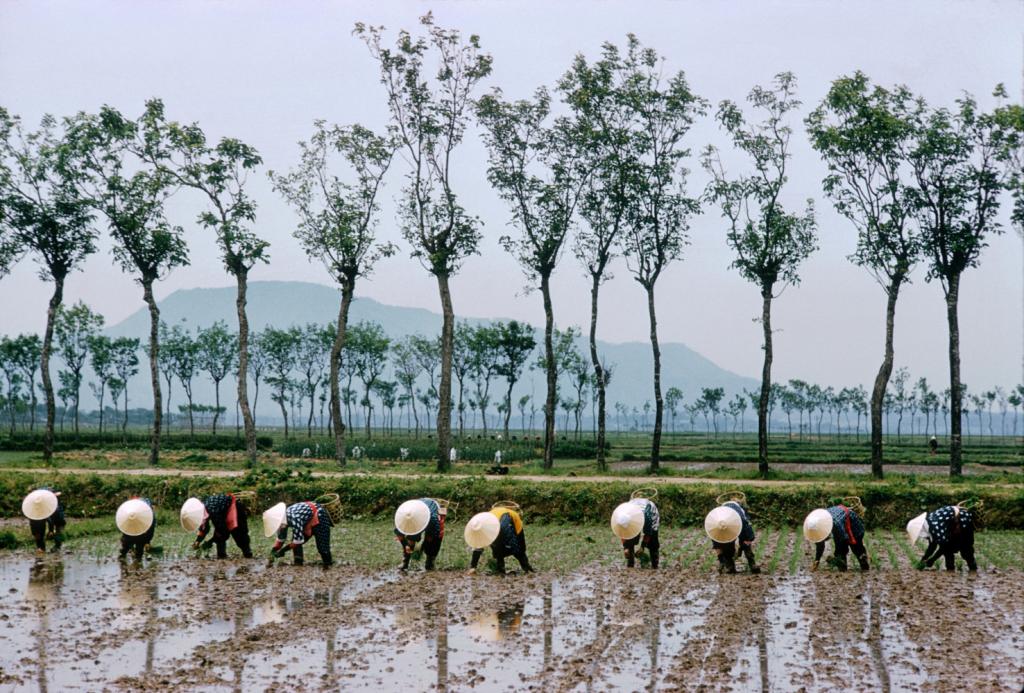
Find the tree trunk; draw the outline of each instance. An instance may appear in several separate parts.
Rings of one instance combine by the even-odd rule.
[[[655,403],[655,420],[652,441],[650,473],[657,474],[660,468],[660,446],[661,442],[664,408],[661,385],[661,373],[660,350],[657,333],[657,323],[655,307],[654,282],[650,282],[646,287],[647,294],[650,326],[650,338],[651,342],[654,368],[653,376]]]
[[[458,416],[459,438],[462,439],[464,435],[464,378],[458,378],[458,402],[457,406],[458,410]]]
[[[159,463],[159,455],[162,426],[162,396],[159,378],[159,327],[160,313],[152,292],[152,281],[143,280],[144,299],[149,309],[150,317],[150,339],[149,352],[151,383],[153,394],[153,418],[151,434],[150,458],[149,463],[154,466]]]
[[[315,387],[311,387],[310,392],[310,410],[307,425],[307,434],[309,438],[312,438],[312,430],[315,417]]]
[[[545,404],[545,420],[543,466],[544,470],[553,468],[553,452],[555,441],[555,422],[557,399],[557,366],[554,353],[553,340],[554,319],[550,291],[549,276],[545,274],[541,278],[541,289],[545,314],[545,354],[547,390]]]
[[[190,440],[194,438],[194,410],[191,389],[190,387],[186,389],[188,407],[190,436]]]
[[[54,442],[54,427],[56,411],[53,387],[49,367],[53,336],[54,322],[63,299],[64,276],[57,276],[55,280],[55,287],[48,306],[47,318],[41,355],[41,375],[43,383],[46,402],[46,412],[47,416],[43,450],[44,463],[52,464]]]
[[[242,411],[246,443],[247,456],[251,465],[255,465],[257,461],[257,454],[255,425],[247,394],[248,366],[248,350],[249,330],[246,309],[247,271],[243,270],[235,272],[237,284],[237,291],[236,306],[239,324],[238,401]]]
[[[212,423],[212,435],[216,437],[217,431],[217,425],[220,413],[219,396],[219,384],[220,380],[215,380],[215,405]]]
[[[509,429],[512,407],[512,392],[514,387],[515,381],[510,379],[506,395],[506,408],[504,422],[504,439],[509,440]]]
[[[278,401],[284,422],[284,434],[285,440],[289,440],[289,420],[287,408],[285,403],[286,399],[284,390],[280,390],[278,396]]]
[[[962,403],[960,375],[959,333],[957,312],[960,275],[956,274],[949,278],[946,294],[947,314],[949,334],[950,398],[950,477],[958,477],[962,476],[962,439],[961,435],[962,415]]]
[[[28,385],[30,396],[30,404],[31,408],[30,415],[30,433],[34,434],[34,430],[36,421],[36,416],[37,398],[34,384],[34,370],[29,373]]]
[[[892,280],[887,292],[886,325],[884,356],[883,361],[876,377],[872,392],[870,405],[871,411],[871,464],[872,476],[877,479],[883,479],[883,430],[882,425],[884,401],[887,385],[893,369],[894,353],[893,339],[894,335],[894,319],[897,300],[903,279],[903,275],[896,275]]]
[[[767,453],[768,449],[768,428],[767,417],[771,386],[771,367],[773,355],[772,348],[772,334],[770,316],[773,284],[765,284],[762,288],[762,294],[763,304],[762,309],[763,345],[764,357],[762,375],[761,391],[758,403],[758,469],[761,477],[767,477],[769,469]]]
[[[101,381],[101,391],[99,401],[100,414],[99,423],[99,432],[101,436],[103,432],[104,418],[105,385],[105,381]]]
[[[437,453],[437,471],[443,473],[450,469],[449,455],[451,420],[451,389],[454,328],[454,314],[447,275],[437,274],[437,279],[443,314],[441,349],[441,375],[438,396],[438,411],[436,422],[438,442]]]
[[[366,404],[366,410],[365,431],[366,437],[369,441],[371,437],[371,418],[372,406],[370,402],[370,396],[371,384],[366,384],[364,387],[364,393]]]
[[[606,396],[605,373],[598,354],[596,344],[596,336],[598,317],[598,302],[601,274],[592,272],[591,301],[591,318],[589,336],[590,355],[594,371],[597,388],[597,418],[596,463],[599,471],[607,471],[607,464],[605,450],[606,428]]]
[[[165,379],[167,383],[166,411],[167,425],[168,430],[172,427],[171,402],[171,397],[172,393],[171,389],[172,381],[172,374],[167,372]]]

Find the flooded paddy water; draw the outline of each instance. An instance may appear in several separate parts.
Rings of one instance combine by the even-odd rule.
[[[233,557],[224,561],[175,555],[122,565],[109,551],[70,545],[63,554],[38,556],[23,550],[0,553],[0,690],[167,690],[180,688],[231,691],[275,689],[354,690],[688,690],[787,691],[854,687],[861,690],[1019,690],[1024,680],[1024,574],[1017,565],[1000,568],[989,562],[978,575],[912,570],[895,533],[879,533],[873,572],[807,572],[803,547],[791,530],[765,531],[758,544],[764,575],[719,576],[697,529],[669,532],[663,570],[625,570],[612,542],[602,541],[568,568],[538,549],[538,574],[466,575],[458,534],[448,537],[449,570],[401,573],[391,565],[344,565],[345,544],[338,545],[343,564],[325,571],[308,552],[306,567]],[[994,557],[1020,540],[1020,534],[991,534],[981,546]],[[392,541],[384,558],[397,564],[398,550]],[[569,531],[547,528],[540,535]]]

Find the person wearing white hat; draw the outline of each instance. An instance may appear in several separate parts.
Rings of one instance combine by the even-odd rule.
[[[475,572],[485,546],[490,545],[499,575],[505,573],[505,557],[512,556],[516,558],[524,572],[533,572],[526,553],[526,547],[524,526],[520,513],[511,508],[496,506],[486,513],[481,513],[473,517],[467,525],[466,532],[467,541],[473,548],[470,571]],[[477,541],[469,541],[474,533],[495,537],[481,546]],[[492,531],[493,519],[487,522],[483,527],[487,514],[497,519],[497,532]]]
[[[639,497],[619,505],[613,513],[612,520],[612,530],[621,540],[627,567],[635,567],[637,553],[642,553],[646,547],[649,552],[651,569],[659,568],[660,552],[659,532],[660,526],[660,515],[656,505],[651,499]]]
[[[974,572],[978,570],[974,554],[974,540],[975,516],[970,510],[959,506],[944,506],[930,513],[923,513],[910,521],[906,527],[912,544],[923,538],[928,540],[928,546],[923,556],[916,565],[917,569],[931,568],[941,555],[944,559],[947,572],[955,570],[955,556],[958,551],[967,563],[969,571]]]
[[[737,548],[746,557],[750,574],[760,574],[752,548],[756,533],[743,506],[737,500],[730,500],[718,506],[709,513],[705,521],[705,529],[711,541],[719,563],[719,573],[736,574],[735,559],[737,555]]]
[[[422,551],[426,558],[425,563],[425,570],[433,570],[443,540],[446,511],[432,498],[405,501],[397,509],[395,515],[395,535],[403,550],[402,570],[407,570],[412,555],[418,543],[422,540]]]
[[[326,508],[319,503],[307,501],[286,506],[282,502],[263,513],[264,533],[268,538],[276,534],[277,538],[271,552],[272,558],[280,558],[290,549],[293,553],[293,564],[298,565],[304,564],[303,545],[311,538],[315,538],[316,547],[326,568],[333,564],[330,545],[330,534],[333,523]],[[287,543],[289,528],[292,535],[291,541]]]
[[[824,509],[817,509],[807,516],[804,523],[804,536],[815,545],[815,556],[811,570],[817,570],[824,551],[826,541],[831,537],[834,544],[834,552],[829,562],[841,571],[847,571],[847,554],[852,551],[857,558],[863,571],[869,570],[869,563],[864,542],[865,528],[862,520],[855,511],[840,504]]]
[[[54,541],[53,552],[59,554],[63,541],[63,533],[66,523],[64,509],[59,499],[60,492],[55,492],[49,487],[42,487],[31,492],[23,500],[22,507],[23,513],[29,520],[30,530],[35,542],[38,553],[44,553],[46,549],[46,539],[50,537]]]
[[[155,533],[156,519],[152,507],[152,502],[149,498],[134,496],[118,508],[115,518],[116,525],[121,532],[121,547],[119,555],[119,559],[125,559],[129,551],[133,551],[136,561],[141,561],[144,552],[148,551]]]
[[[247,511],[245,505],[238,502],[233,494],[215,494],[206,497],[201,501],[203,506],[203,518],[196,531],[196,538],[192,546],[197,549],[202,546],[207,547],[212,543],[216,544],[217,559],[227,558],[226,545],[229,537],[233,538],[236,544],[242,551],[244,557],[253,558],[247,522]],[[209,532],[211,525],[214,531],[212,538],[203,545],[203,541]],[[183,513],[182,522],[184,526],[187,518]]]

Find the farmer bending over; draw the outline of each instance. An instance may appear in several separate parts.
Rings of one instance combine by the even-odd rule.
[[[650,561],[652,569],[657,569],[659,565],[660,547],[659,538],[660,516],[656,505],[651,499],[638,497],[618,506],[612,514],[612,530],[621,540],[627,567],[634,567],[636,563],[636,553],[648,549],[650,553]]]
[[[847,571],[847,555],[851,550],[858,559],[861,569],[865,571],[869,569],[867,554],[863,541],[865,530],[862,520],[853,510],[843,505],[838,505],[823,509],[817,509],[808,515],[804,523],[804,536],[815,545],[815,557],[811,570],[817,570],[824,551],[826,541],[831,536],[834,543],[834,555],[827,561],[842,571]]]
[[[418,542],[422,541],[422,550],[426,557],[425,570],[433,570],[443,540],[446,509],[441,508],[438,502],[431,498],[422,498],[417,500],[410,500],[401,504],[395,513],[395,535],[403,550],[402,570],[407,570],[412,555]]]
[[[54,541],[52,552],[59,553],[63,540],[63,533],[66,523],[63,507],[59,500],[60,492],[54,492],[50,487],[43,487],[29,493],[24,499],[22,505],[23,514],[29,519],[30,530],[35,542],[38,553],[45,553],[47,537]]]
[[[756,574],[760,573],[752,548],[752,544],[757,536],[742,505],[735,500],[730,500],[715,508],[706,516],[705,529],[710,539],[719,563],[719,573],[736,574],[735,560],[738,546],[739,550],[746,558],[750,573]]]
[[[155,518],[151,500],[147,498],[133,497],[124,503],[118,508],[115,519],[116,524],[121,533],[121,547],[119,555],[119,559],[125,559],[129,551],[133,551],[136,561],[141,561],[144,551],[148,551],[155,532]]]
[[[499,574],[505,574],[505,557],[514,556],[518,561],[524,572],[533,572],[526,553],[524,526],[519,512],[511,508],[498,506],[492,508],[489,512],[479,513],[472,518],[466,527],[464,536],[468,544],[473,548],[470,572],[475,572],[484,548],[490,545]]]
[[[212,542],[216,545],[218,559],[226,558],[226,543],[230,535],[247,559],[252,557],[247,521],[247,512],[244,504],[238,502],[233,494],[216,494],[202,499],[191,498],[186,501],[181,510],[181,522],[186,531],[196,531],[196,539],[192,545],[192,549],[208,548]],[[212,524],[214,532],[212,539],[202,544]]]
[[[276,533],[277,538],[271,552],[272,558],[280,558],[290,549],[293,553],[293,565],[304,565],[303,546],[310,538],[315,538],[316,546],[325,567],[332,565],[330,542],[330,532],[333,524],[326,508],[319,503],[307,501],[287,506],[283,503],[279,503],[263,513],[264,535],[268,538]],[[289,528],[291,532],[291,542],[286,543]]]
[[[928,540],[928,545],[924,555],[916,565],[918,569],[930,568],[940,556],[944,557],[946,570],[951,571],[955,570],[955,556],[958,551],[967,563],[969,571],[977,571],[977,566],[974,554],[974,540],[975,516],[970,510],[957,506],[944,506],[930,513],[923,513],[909,522],[906,528],[914,545],[920,537]]]

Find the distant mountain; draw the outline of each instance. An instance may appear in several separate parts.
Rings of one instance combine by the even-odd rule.
[[[249,285],[247,309],[250,328],[256,332],[268,326],[284,327],[309,323],[325,323],[336,320],[341,294],[332,287],[307,282],[254,282]],[[662,343],[662,380],[664,389],[674,386],[683,390],[685,401],[692,401],[702,387],[724,387],[729,394],[758,387],[758,381],[724,370],[707,358],[680,343]],[[650,345],[646,342],[608,343],[599,341],[599,351],[614,370],[608,393],[609,417],[614,415],[613,402],[639,406],[653,398],[651,379],[653,363]],[[178,290],[159,303],[162,320],[169,324],[184,323],[191,328],[208,326],[221,319],[232,327],[237,325],[234,287]],[[362,296],[353,300],[349,322],[376,321],[392,339],[414,334],[430,335],[440,333],[442,315],[423,309],[387,305]],[[145,339],[149,329],[148,311],[142,309],[107,330],[109,336],[130,336]],[[535,371],[527,374],[516,395],[533,394],[538,400],[543,398],[543,378]],[[142,404],[149,381],[141,375],[131,385],[133,404]],[[205,380],[196,387],[196,402],[211,403],[213,399],[212,385],[207,386]],[[276,408],[261,394],[258,416],[277,416]],[[233,384],[222,386],[222,401],[229,401]],[[583,339],[578,343],[582,353],[590,353]],[[489,320],[467,319],[470,324],[485,324]],[[174,397],[174,406],[180,403],[180,394]],[[538,339],[543,335],[538,327]]]

